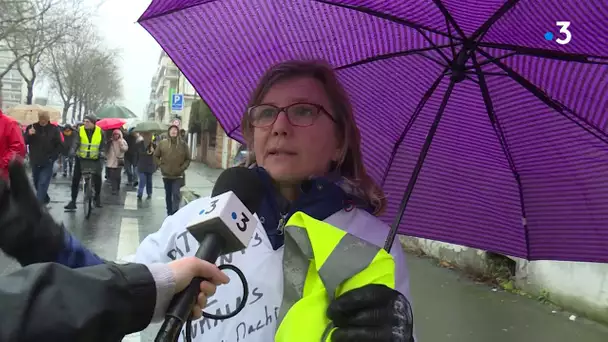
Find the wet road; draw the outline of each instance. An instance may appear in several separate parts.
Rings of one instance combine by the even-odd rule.
[[[530,299],[500,291],[493,291],[489,286],[477,284],[458,272],[440,267],[432,260],[410,256],[409,262],[415,322],[419,342],[590,342],[608,342],[608,328],[579,318],[575,321],[568,320],[569,313],[552,312],[553,308]],[[50,190],[51,201],[50,210],[55,218],[64,222],[66,226],[90,248],[104,258],[114,260],[134,253],[141,240],[158,229],[165,218],[164,191],[161,177],[156,174],[153,198],[138,203],[133,189],[122,189],[118,197],[106,195],[102,200],[105,207],[94,211],[89,221],[84,220],[81,207],[74,213],[64,213],[63,206],[69,201],[69,181],[59,176],[54,180]],[[187,184],[203,195],[209,194],[213,185],[213,179],[220,173],[216,170],[209,171],[195,163],[187,173]],[[128,337],[123,341],[142,342],[152,342],[160,325],[152,325],[142,332]],[[19,267],[0,254],[0,275]],[[103,190],[109,190],[105,184]]]

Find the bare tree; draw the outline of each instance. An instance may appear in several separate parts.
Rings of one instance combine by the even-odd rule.
[[[51,8],[41,13],[33,20],[24,25],[23,29],[14,34],[12,38],[6,40],[16,60],[22,60],[15,65],[17,69],[27,85],[27,92],[26,103],[31,104],[33,100],[33,94],[34,84],[38,75],[38,70],[43,57],[50,47],[57,44],[62,44],[70,40],[73,32],[77,32],[85,23],[86,18],[88,15],[87,10],[81,4],[83,0],[63,0],[52,3]],[[47,2],[40,3],[35,6],[46,6]],[[34,2],[49,1],[50,0],[34,0]]]
[[[107,51],[97,51],[89,57],[91,58],[85,62],[88,64],[87,72],[83,74],[82,90],[79,93],[81,109],[79,115],[86,114],[98,112],[104,105],[110,104],[122,98],[122,79],[117,61],[117,51],[105,50]]]
[[[6,52],[12,52],[10,41],[16,37],[28,31],[28,29],[41,15],[45,15],[51,8],[55,0],[0,0],[0,53],[6,56]],[[17,54],[4,68],[0,69],[0,89],[2,89],[2,79],[16,66],[21,62],[23,55]],[[2,100],[0,96],[0,107]]]
[[[53,86],[63,101],[63,122],[67,121],[69,109],[73,109],[71,115],[72,120],[81,120],[83,114],[96,112],[104,105],[115,101],[122,96],[122,82],[117,61],[118,52],[104,47],[101,38],[97,35],[93,26],[87,25],[78,30],[78,34],[69,41],[49,48],[49,57],[44,69]]]
[[[23,26],[36,19],[39,14],[34,8],[33,3],[28,0],[0,0],[0,42],[5,40],[17,33],[23,28]],[[50,4],[46,9],[47,10],[50,8]]]

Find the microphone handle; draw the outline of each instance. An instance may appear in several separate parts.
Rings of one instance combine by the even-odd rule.
[[[190,314],[193,307],[200,292],[200,285],[204,278],[195,277],[191,282],[184,290],[174,296],[166,313],[165,320],[160,329],[155,339],[155,342],[172,342],[176,341],[182,328]],[[225,240],[217,233],[210,232],[204,236],[196,253],[195,256],[203,260],[213,263],[218,259],[225,244]]]

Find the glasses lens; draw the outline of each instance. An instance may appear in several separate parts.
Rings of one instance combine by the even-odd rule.
[[[252,107],[250,111],[250,115],[253,126],[260,127],[271,125],[274,121],[279,111],[279,109],[273,106],[269,105],[261,105]]]
[[[301,104],[295,104],[287,108],[287,113],[289,120],[293,125],[298,126],[309,126],[313,124],[314,120],[318,117],[319,113],[319,108],[311,104],[299,103]]]

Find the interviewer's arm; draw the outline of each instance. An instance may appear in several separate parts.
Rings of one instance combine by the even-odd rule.
[[[33,264],[0,278],[0,341],[41,341],[45,340],[62,341],[119,341],[124,335],[144,329],[151,321],[156,303],[157,289],[152,271],[157,272],[156,276],[160,281],[158,285],[166,288],[171,286],[170,270],[167,265],[154,265],[149,268],[140,264],[117,265],[107,264],[73,270],[55,263]]]
[[[96,266],[73,269],[54,263],[34,264],[0,278],[0,341],[70,341],[75,342],[120,341],[125,335],[144,329],[154,317],[158,319],[163,317],[172,297],[187,286],[194,277],[201,277],[209,280],[201,283],[201,290],[193,310],[195,317],[200,316],[200,311],[206,304],[206,298],[214,293],[217,285],[228,283],[229,278],[213,264],[191,257],[182,259],[166,264],[154,264],[146,266],[139,264],[118,265],[109,263]]]

